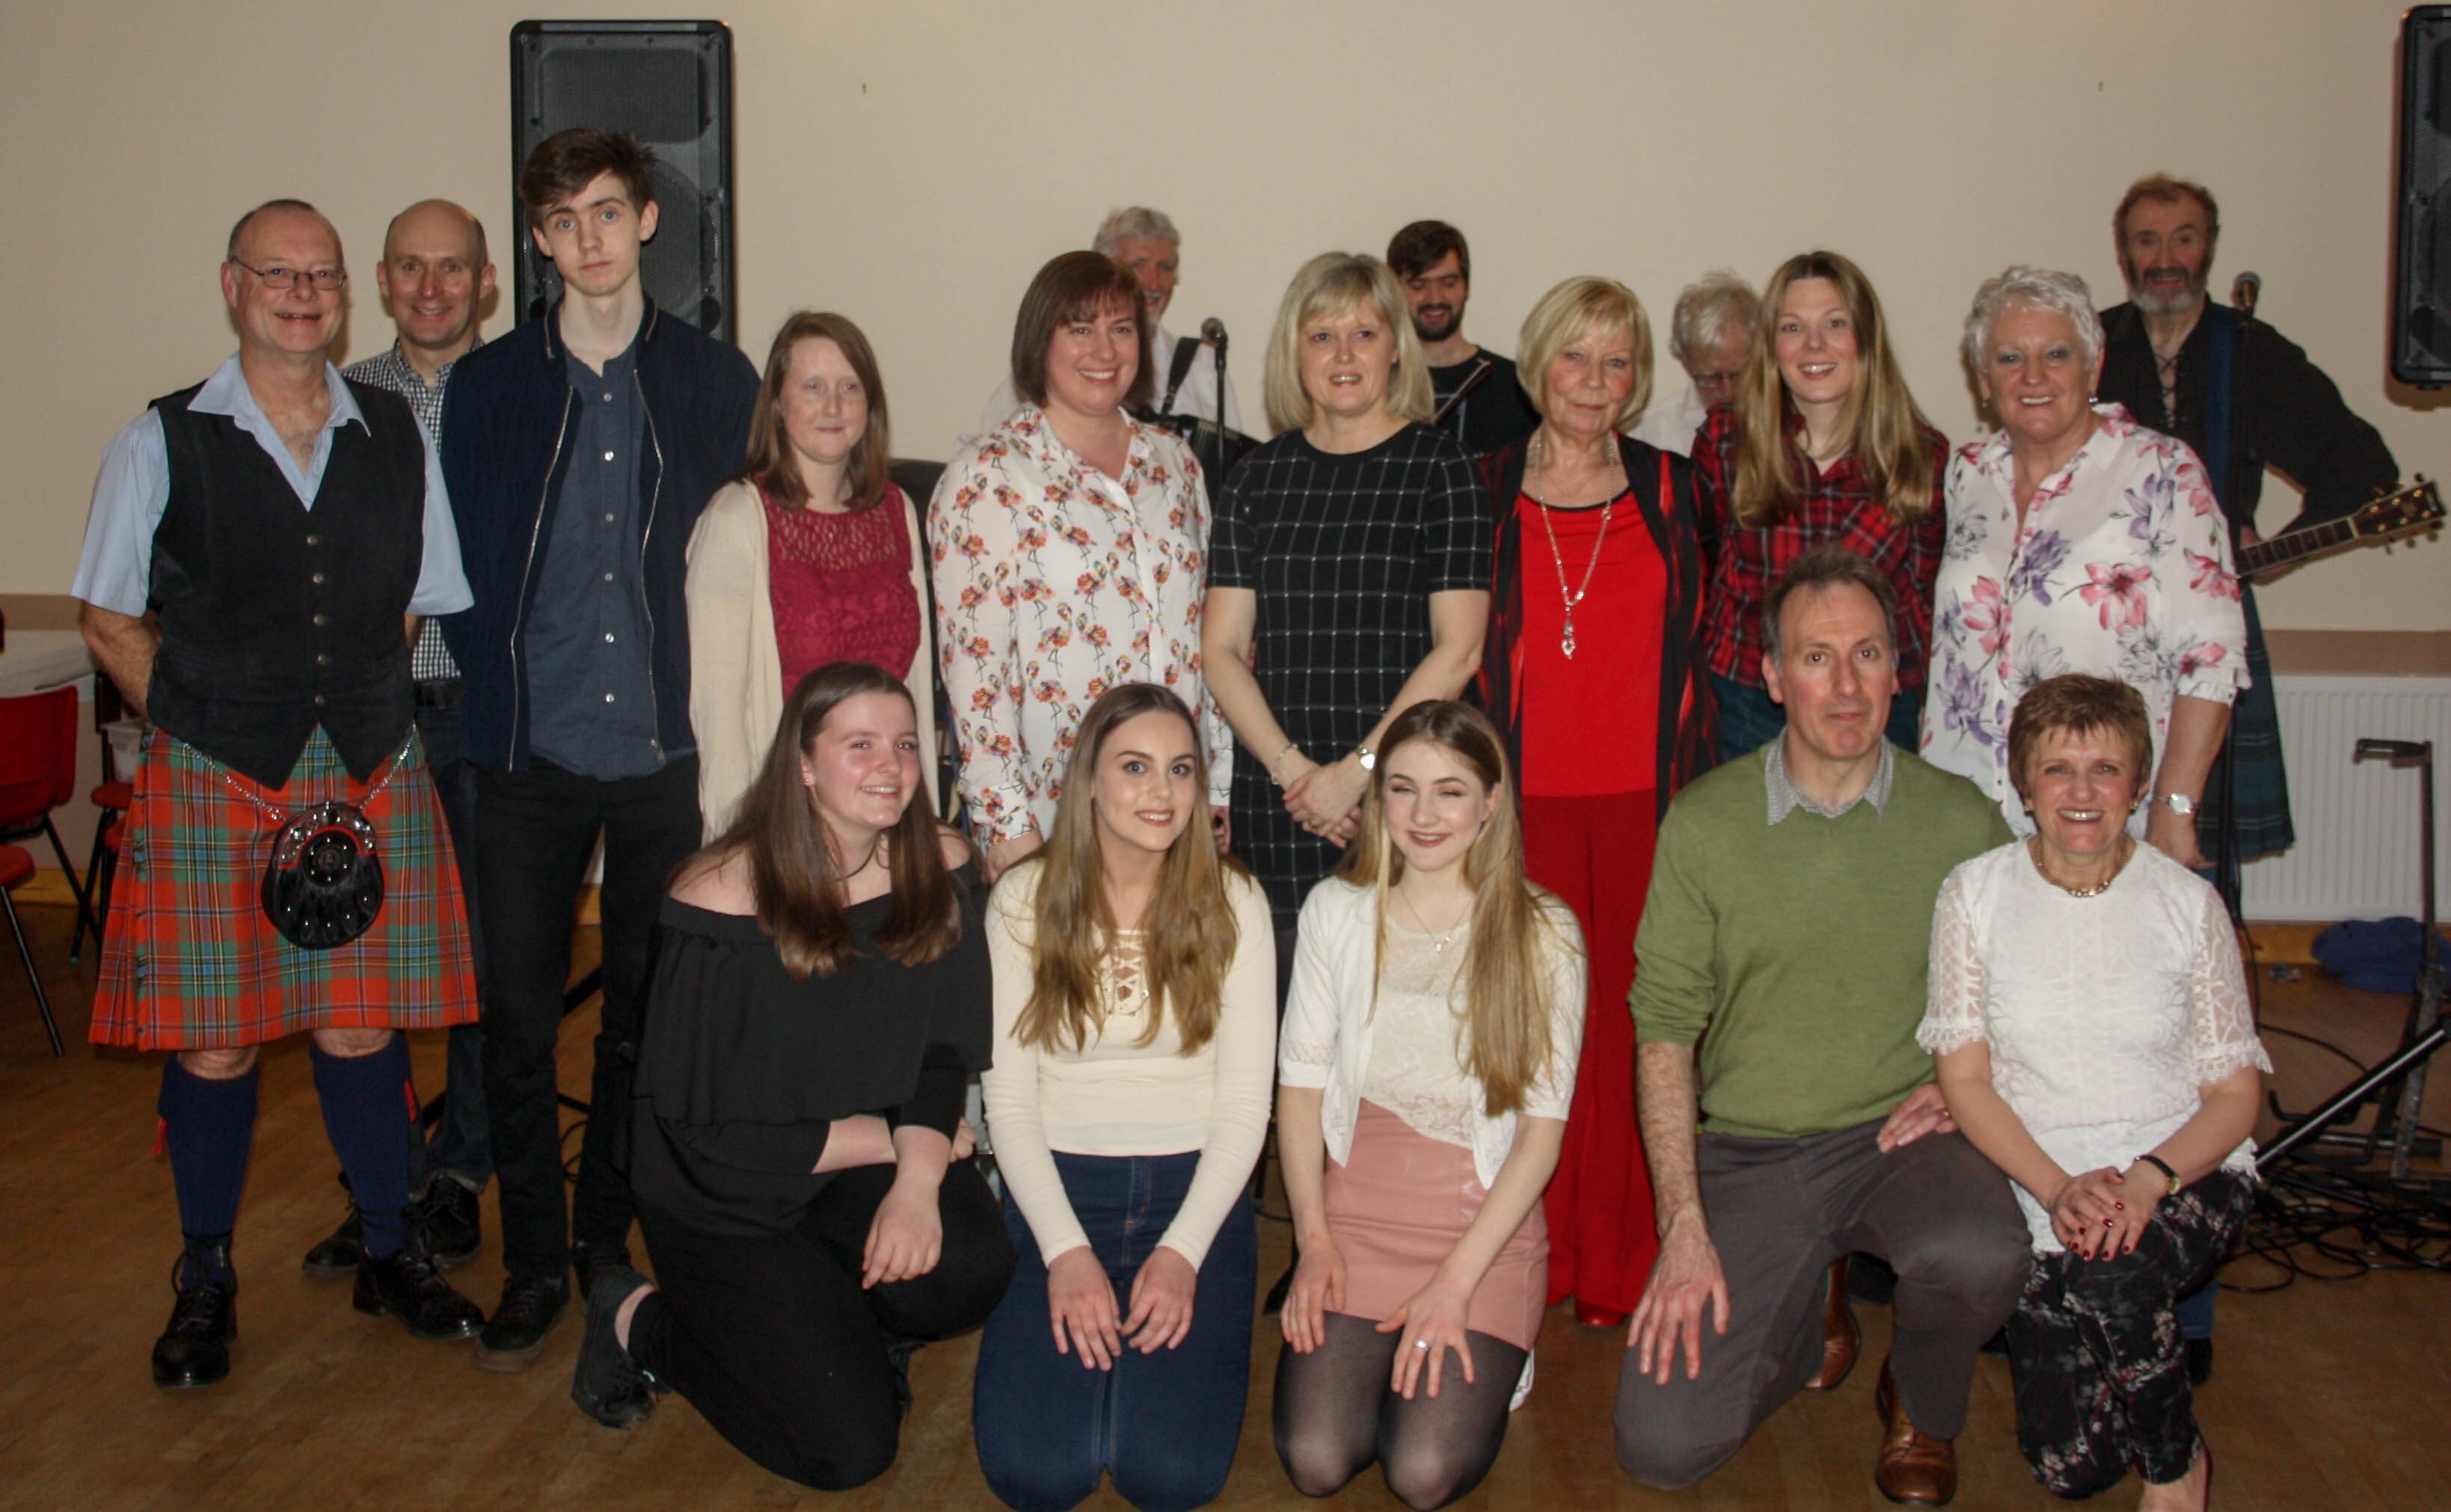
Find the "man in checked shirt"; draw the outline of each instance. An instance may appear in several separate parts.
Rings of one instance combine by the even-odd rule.
[[[480,344],[479,319],[498,282],[482,226],[469,211],[446,200],[425,200],[402,210],[390,223],[375,279],[398,334],[388,350],[349,365],[343,376],[402,394],[439,448],[444,392],[457,360]],[[473,1022],[449,1030],[442,1117],[426,1132],[411,1129],[410,1168],[413,1212],[429,1255],[439,1267],[456,1267],[473,1259],[480,1245],[479,1196],[493,1173],[482,1079],[482,1037]],[[461,672],[443,642],[439,619],[427,619],[413,650],[417,725],[457,855],[469,853],[474,797],[473,768],[462,758],[459,717]],[[309,1275],[353,1276],[362,1256],[361,1220],[354,1202],[335,1231],[307,1251],[303,1267]],[[483,955],[471,873],[463,863],[460,874],[480,971]]]

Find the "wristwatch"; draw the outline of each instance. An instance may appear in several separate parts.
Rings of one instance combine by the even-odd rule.
[[[2169,1184],[2166,1196],[2176,1196],[2182,1190],[2183,1183],[2173,1168],[2157,1156],[2147,1153],[2137,1155],[2134,1163],[2150,1165],[2164,1174]]]
[[[2192,816],[2196,809],[2196,800],[2184,793],[2172,792],[2163,795],[2161,801],[2174,813],[2182,816]]]
[[[1374,772],[1378,756],[1367,745],[1359,745],[1354,749],[1360,768],[1366,774]]]

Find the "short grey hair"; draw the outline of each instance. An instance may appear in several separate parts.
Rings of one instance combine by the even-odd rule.
[[[1723,269],[1711,272],[1682,289],[1672,310],[1670,354],[1682,365],[1689,364],[1692,356],[1717,344],[1732,325],[1750,332],[1757,318],[1760,299],[1753,287],[1735,273]]]
[[[1180,248],[1181,237],[1173,222],[1164,213],[1149,207],[1136,206],[1111,210],[1099,226],[1092,243],[1093,250],[1114,257],[1122,241],[1128,239],[1156,239]]]
[[[1794,559],[1768,591],[1761,609],[1761,657],[1776,664],[1782,644],[1782,619],[1785,607],[1799,592],[1819,595],[1849,584],[1866,591],[1879,605],[1892,652],[1895,653],[1898,596],[1895,584],[1878,565],[1857,552],[1833,541],[1811,547]]]
[[[2085,281],[2078,275],[2015,264],[1979,286],[1964,324],[1963,353],[1973,373],[1984,373],[1992,329],[1999,316],[2011,307],[2061,315],[2071,323],[2086,366],[2090,367],[2101,356],[2105,343],[2104,329]]]

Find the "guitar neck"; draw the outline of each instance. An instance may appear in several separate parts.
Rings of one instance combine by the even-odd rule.
[[[2358,540],[2355,522],[2341,519],[2294,531],[2250,546],[2242,547],[2237,554],[2237,572],[2242,579],[2273,568]]]

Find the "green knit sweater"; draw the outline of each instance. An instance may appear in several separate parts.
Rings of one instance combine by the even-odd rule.
[[[1996,803],[1967,781],[1898,750],[1886,813],[1864,800],[1833,820],[1798,807],[1774,827],[1767,822],[1766,749],[1713,771],[1678,795],[1662,824],[1651,887],[1637,939],[1637,972],[1630,999],[1640,1041],[1689,1046],[1699,1039],[1699,1097],[1705,1129],[1748,1137],[1794,1137],[1854,1126],[1884,1115],[1933,1070],[1913,1038],[1926,1006],[1929,946],[1937,889],[1955,865],[2012,839]]]

